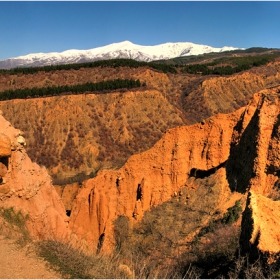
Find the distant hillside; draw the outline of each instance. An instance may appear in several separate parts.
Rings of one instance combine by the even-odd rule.
[[[243,49],[239,49],[227,51],[220,53],[206,53],[197,55],[193,55],[182,57],[177,57],[169,59],[154,61],[155,62],[165,63],[171,65],[183,65],[197,63],[209,63],[215,61],[215,60],[233,58],[231,57],[257,56],[267,54],[267,55],[272,54],[278,54],[279,56],[280,50],[280,49],[265,48],[257,47],[251,47],[253,48]]]
[[[11,74],[7,72],[0,74],[0,91],[18,91],[28,88],[33,90],[36,97],[36,89],[49,89],[49,97],[28,99],[15,99],[0,102],[0,109],[5,117],[16,127],[25,132],[28,153],[33,160],[47,167],[49,171],[58,183],[81,179],[88,175],[93,176],[98,169],[120,167],[130,155],[141,152],[150,148],[162,137],[165,131],[176,126],[202,122],[207,118],[218,113],[228,113],[247,104],[253,93],[265,88],[274,86],[280,83],[280,63],[276,61],[228,76],[192,74],[184,73],[179,71],[175,73],[152,68],[148,65],[134,67],[122,65],[106,65],[95,67],[71,67],[48,71],[41,68],[32,74],[21,72]],[[143,87],[132,89],[125,88],[114,90],[108,90],[101,95],[89,91],[73,96],[70,91],[65,95],[52,97],[54,88],[66,87],[117,80],[138,80]]]

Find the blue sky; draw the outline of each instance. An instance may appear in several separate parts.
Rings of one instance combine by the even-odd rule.
[[[55,51],[59,52],[70,49],[89,49],[121,41],[128,40],[136,44],[145,45],[154,45],[169,42],[190,42],[218,47],[229,46],[247,48],[255,46],[280,48],[280,2],[234,2],[202,2],[198,1],[190,2],[145,1],[141,2],[128,1],[120,2],[116,1],[110,2],[57,2],[53,1],[47,2],[0,2],[0,60],[30,53]]]

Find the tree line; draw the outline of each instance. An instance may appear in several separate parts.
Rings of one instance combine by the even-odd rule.
[[[141,87],[146,85],[144,82],[142,85],[139,79],[135,80],[131,79],[116,79],[114,80],[104,81],[96,83],[91,83],[91,82],[83,84],[79,84],[71,86],[67,85],[59,86],[55,86],[39,88],[29,88],[10,90],[6,90],[0,93],[0,100],[3,101],[3,100],[20,99],[33,98],[47,96],[55,96],[65,94],[79,94],[87,92],[103,93],[109,91],[120,89],[129,89]]]
[[[78,70],[82,68],[90,68],[107,67],[111,68],[128,67],[132,68],[147,67],[166,73],[171,73],[175,74],[178,73],[177,68],[180,67],[182,72],[193,74],[199,73],[203,75],[229,75],[250,69],[255,66],[261,66],[271,61],[280,56],[280,52],[276,52],[273,54],[266,54],[254,56],[249,56],[225,58],[217,59],[210,63],[202,64],[188,64],[184,66],[172,65],[165,62],[151,62],[137,61],[133,59],[128,59],[124,58],[116,59],[100,60],[91,62],[68,64],[53,65],[33,67],[20,67],[7,70],[5,69],[0,69],[0,74],[8,75],[25,74],[33,74],[41,71],[46,72],[52,72],[62,70]],[[217,66],[222,63],[230,64],[233,66]],[[254,52],[259,49],[253,48]]]
[[[125,67],[135,68],[142,67],[149,67],[156,70],[161,71],[165,73],[177,73],[177,69],[173,66],[159,63],[138,61],[131,59],[111,59],[107,60],[101,60],[92,62],[80,63],[70,64],[52,65],[36,67],[19,67],[7,70],[5,69],[0,69],[0,74],[7,74],[11,75],[18,74],[32,74],[36,73],[40,71],[49,72],[61,70],[78,70],[82,68],[87,68],[108,67],[112,68]]]
[[[202,64],[191,64],[184,67],[181,71],[187,73],[193,74],[212,75],[231,75],[243,71],[248,70],[253,67],[256,67],[267,64],[267,63],[272,61],[276,58],[280,56],[280,52],[275,54],[268,54],[256,56],[235,57],[224,59],[218,59],[210,63]],[[226,66],[219,66],[219,64],[226,64]]]

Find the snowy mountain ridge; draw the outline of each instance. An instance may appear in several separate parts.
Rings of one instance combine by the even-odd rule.
[[[145,61],[147,62],[162,59],[167,59],[184,56],[196,55],[213,52],[220,52],[238,49],[240,48],[229,47],[225,46],[221,48],[217,48],[205,45],[201,45],[188,42],[166,43],[153,46],[145,46],[134,44],[129,41],[122,41],[124,42],[110,44],[108,45],[87,50],[76,50],[74,49],[61,52],[39,53],[30,54],[7,59],[0,62],[0,69],[8,69],[18,67],[40,66],[62,64],[67,64],[85,62],[105,59],[124,58],[129,58],[141,61]]]

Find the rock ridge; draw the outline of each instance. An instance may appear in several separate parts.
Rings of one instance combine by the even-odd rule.
[[[12,127],[11,124],[0,115],[0,207],[3,209],[13,208],[15,212],[20,211],[24,215],[29,215],[26,221],[26,225],[31,236],[38,239],[56,239],[60,240],[69,238],[68,224],[63,203],[52,185],[51,179],[46,169],[32,162],[25,151],[25,141],[21,131]]]
[[[242,219],[240,244],[244,252],[253,251],[273,257],[280,252],[280,236],[276,230],[279,220],[280,176],[280,126],[279,97],[280,87],[258,91],[246,106],[228,114],[219,114],[190,126],[180,126],[167,130],[161,139],[150,149],[142,153],[131,156],[120,169],[110,170],[100,170],[95,178],[84,181],[81,186],[77,186],[77,194],[75,200],[67,206],[70,216],[66,217],[66,210],[54,188],[46,169],[31,162],[26,153],[23,133],[15,128],[0,115],[0,207],[15,207],[30,215],[27,226],[32,235],[40,239],[52,238],[79,244],[79,247],[88,252],[111,252],[115,243],[114,236],[114,221],[121,216],[128,217],[132,226],[143,218],[144,213],[176,196],[184,188],[187,199],[196,192],[197,186],[203,186],[204,179],[213,176],[210,181],[218,186],[216,195],[211,198],[214,206],[208,210],[209,214],[219,211],[223,214],[227,208],[233,206],[236,200],[242,197],[247,199]],[[194,203],[200,203],[198,198]],[[191,238],[192,234],[185,239]]]
[[[113,221],[120,216],[127,216],[133,223],[141,220],[144,212],[168,200],[183,187],[191,188],[193,180],[197,180],[220,170],[221,174],[225,171],[223,186],[224,193],[220,193],[219,198],[224,196],[224,202],[234,204],[235,200],[230,202],[230,197],[237,193],[246,197],[249,191],[260,197],[259,201],[266,200],[271,201],[267,197],[279,192],[274,188],[278,178],[277,167],[273,174],[268,170],[274,163],[273,159],[279,157],[276,149],[271,148],[277,146],[279,119],[279,87],[260,91],[254,95],[248,105],[230,114],[219,114],[194,125],[178,127],[168,130],[158,142],[150,149],[140,154],[131,156],[119,170],[101,170],[95,178],[85,181],[78,195],[72,209],[69,226],[77,237],[88,241],[90,249],[94,251],[99,246],[104,252],[110,250],[114,244],[113,235]],[[260,250],[265,251],[266,247],[261,238],[258,245]],[[243,234],[251,236],[252,232],[243,227]],[[251,211],[252,215],[252,221],[258,217]],[[261,227],[261,232],[265,231],[265,227]],[[217,201],[217,207],[222,205]],[[255,239],[250,237],[251,243]],[[102,239],[102,246],[99,245]]]

